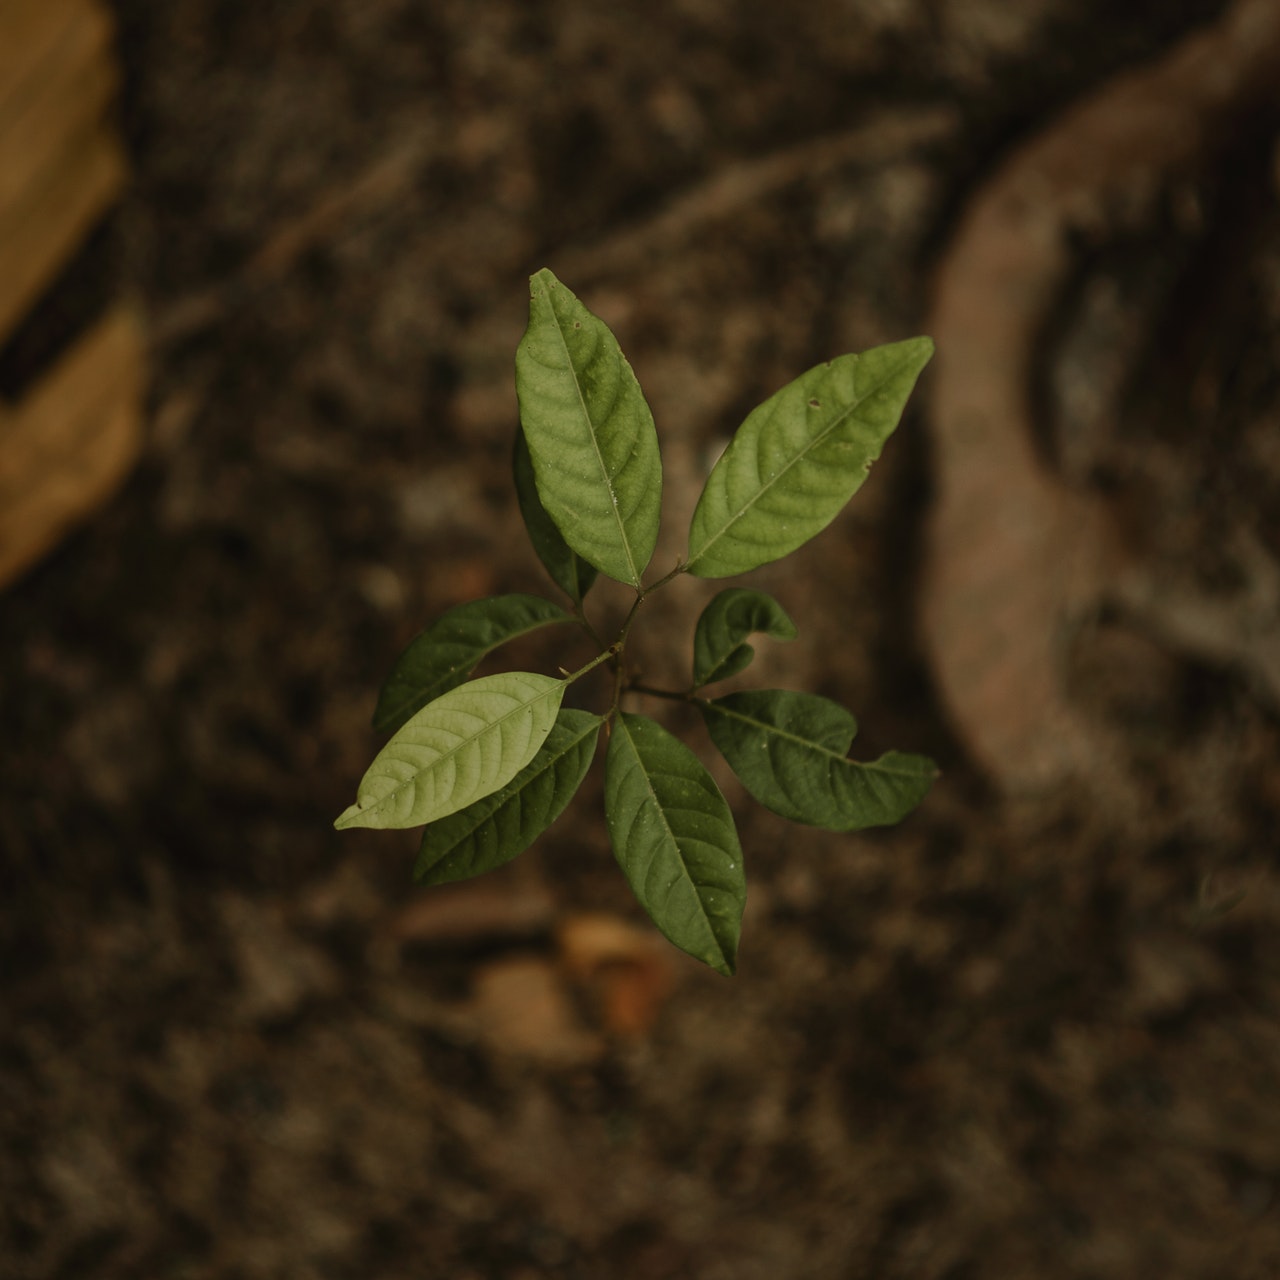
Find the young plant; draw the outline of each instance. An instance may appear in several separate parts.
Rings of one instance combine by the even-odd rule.
[[[714,743],[753,798],[791,820],[842,832],[898,822],[924,798],[936,771],[930,759],[893,751],[865,764],[846,757],[856,730],[854,716],[830,700],[808,693],[764,689],[707,698],[700,691],[748,667],[753,632],[790,640],[797,630],[778,602],[760,590],[729,587],[710,600],[694,627],[690,680],[679,690],[642,685],[628,666],[628,638],[647,598],[683,573],[714,580],[744,573],[793,552],[829,524],[866,479],[933,348],[924,336],[840,357],[807,372],[751,411],[711,471],[692,518],[687,554],[670,572],[647,584],[643,580],[658,534],[663,469],[652,414],[613,333],[545,268],[531,278],[530,320],[515,359],[521,427],[516,432],[513,479],[532,547],[568,600],[568,609],[536,595],[510,594],[459,605],[422,632],[399,659],[379,696],[373,726],[394,732],[359,783],[356,801],[336,820],[336,827],[403,828],[426,824],[414,877],[432,886],[500,867],[528,848],[562,813],[582,782],[605,730],[605,818],[615,856],[641,905],[670,942],[725,975],[734,972],[745,896],[743,858],[730,807],[695,753],[656,721],[623,706],[629,694],[677,699],[698,708]],[[481,660],[499,646],[538,628],[575,624],[591,638],[596,655],[572,673],[509,672],[468,679]],[[614,639],[606,643],[584,611],[584,601],[599,571],[634,589],[634,600]],[[603,663],[613,669],[612,696],[601,712],[562,705],[570,687]]]

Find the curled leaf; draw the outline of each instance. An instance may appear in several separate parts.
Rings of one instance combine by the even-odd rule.
[[[890,751],[871,763],[852,762],[846,756],[856,732],[856,719],[842,707],[817,695],[777,690],[741,692],[698,704],[713,741],[749,792],[764,806],[791,820],[840,832],[897,823],[925,797],[937,772],[933,762],[922,756]]]
[[[695,687],[725,679],[745,669],[754,656],[754,648],[744,642],[749,635],[760,632],[780,640],[792,640],[798,635],[796,627],[777,601],[765,592],[740,588],[727,588],[716,595],[703,610],[696,625],[694,639],[693,682]]]

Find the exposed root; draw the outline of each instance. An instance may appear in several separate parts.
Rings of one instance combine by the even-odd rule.
[[[1017,150],[972,200],[938,272],[929,331],[938,343],[931,409],[937,480],[923,608],[924,637],[944,700],[977,761],[1007,791],[1038,790],[1074,776],[1095,777],[1114,766],[1105,736],[1082,720],[1063,692],[1063,651],[1072,620],[1095,608],[1113,579],[1135,581],[1103,505],[1064,483],[1036,455],[1029,390],[1035,346],[1072,267],[1072,241],[1099,242],[1119,231],[1142,226],[1169,182],[1196,170],[1229,138],[1233,126],[1273,92],[1280,61],[1280,7],[1271,0],[1240,0],[1218,25],[1187,39],[1155,65],[1118,77]]]

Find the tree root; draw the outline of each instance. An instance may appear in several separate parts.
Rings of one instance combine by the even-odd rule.
[[[1088,781],[1113,768],[1114,745],[1071,704],[1064,691],[1064,651],[1073,623],[1097,608],[1115,582],[1138,612],[1152,613],[1153,591],[1141,586],[1142,567],[1130,563],[1104,502],[1065,483],[1037,454],[1030,389],[1036,345],[1073,266],[1073,242],[1095,243],[1144,225],[1167,186],[1202,167],[1230,138],[1233,126],[1273,93],[1280,62],[1280,7],[1271,0],[1239,0],[1216,26],[1184,40],[1159,62],[1114,79],[1017,150],[971,200],[937,274],[930,326],[938,347],[930,407],[936,481],[922,609],[924,639],[943,699],[977,762],[1007,792],[1040,791],[1076,776]],[[1227,629],[1218,626],[1210,640],[1220,654]],[[1187,639],[1188,626],[1170,624],[1162,631]],[[1193,611],[1183,607],[1168,616],[1185,620]]]

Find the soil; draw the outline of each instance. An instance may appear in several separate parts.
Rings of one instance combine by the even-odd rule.
[[[1105,766],[1036,789],[1009,788],[973,748],[977,731],[940,693],[919,624],[937,472],[928,378],[865,488],[837,523],[791,559],[754,574],[801,626],[793,645],[763,643],[743,682],[815,690],[856,710],[862,759],[892,747],[931,753],[943,771],[927,802],[899,828],[843,837],[792,826],[758,808],[720,771],[748,859],[749,897],[738,976],[726,981],[658,943],[611,860],[596,775],[536,849],[484,880],[432,891],[412,887],[413,834],[333,831],[379,741],[368,724],[380,680],[413,634],[454,603],[503,591],[553,592],[525,543],[508,471],[516,410],[511,371],[532,271],[547,264],[614,328],[652,404],[667,461],[664,572],[710,459],[752,405],[816,361],[925,330],[936,274],[970,201],[1001,162],[1071,107],[1223,15],[1223,3],[960,0],[592,5],[558,2],[115,0],[135,185],[120,211],[0,360],[0,392],[20,387],[118,284],[142,296],[154,334],[148,445],[124,490],[0,599],[0,967],[0,1273],[37,1280],[121,1277],[857,1280],[1271,1280],[1280,1275],[1280,685],[1270,683],[1280,642],[1280,254],[1274,109],[1259,111],[1120,232],[1085,240],[1033,346],[1038,455],[1057,483],[1104,502],[1153,587],[1143,608],[1101,599],[1062,642],[1062,691]],[[653,603],[645,669],[682,665],[704,586],[682,579]],[[554,671],[561,649],[539,636],[516,656]],[[602,617],[624,602],[602,585]]]

